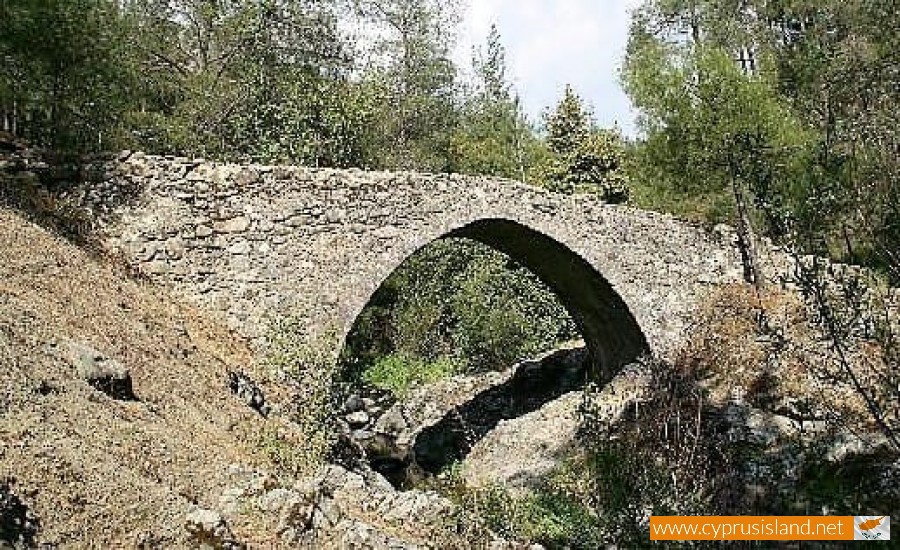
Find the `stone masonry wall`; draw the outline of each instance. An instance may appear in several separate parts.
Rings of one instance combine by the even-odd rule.
[[[543,233],[572,249],[605,277],[626,302],[655,352],[667,356],[683,335],[689,313],[709,285],[741,279],[739,254],[730,242],[668,216],[621,206],[607,205],[590,195],[564,196],[510,181],[477,177],[272,166],[219,164],[173,157],[153,157],[134,152],[104,166],[104,180],[80,198],[103,219],[101,230],[107,244],[152,278],[170,284],[185,297],[218,312],[240,333],[257,340],[273,317],[285,315],[299,317],[312,342],[323,337],[337,350],[347,329],[383,280],[409,255],[440,236],[481,218],[509,219]]]

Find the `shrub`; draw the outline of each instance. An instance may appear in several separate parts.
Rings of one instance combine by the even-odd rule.
[[[460,239],[450,239],[432,243],[412,256],[393,273],[371,299],[348,336],[341,360],[349,372],[363,373],[388,355],[398,355],[408,362],[432,363],[450,360],[454,365],[454,372],[478,372],[503,369],[532,354],[577,336],[575,325],[555,295],[534,274],[509,260],[506,256],[483,245]]]
[[[463,511],[463,519],[473,525],[482,526],[505,538],[542,544],[550,548],[596,548],[601,546],[602,539],[599,519],[580,501],[571,494],[556,478],[568,470],[566,465],[550,475],[545,483],[529,492],[511,490],[499,485],[476,488],[468,488],[459,477],[458,471],[451,470],[444,474],[435,489],[449,496]]]
[[[289,422],[289,426],[277,426],[269,428],[261,434],[260,445],[272,461],[283,470],[293,475],[307,475],[313,473],[323,463],[334,442],[334,412],[341,392],[337,366],[329,351],[331,341],[336,340],[328,331],[320,338],[310,343],[300,322],[293,318],[276,320],[267,333],[265,363],[272,375],[286,384],[292,390],[279,415]]]

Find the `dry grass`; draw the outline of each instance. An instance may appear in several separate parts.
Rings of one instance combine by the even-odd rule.
[[[729,285],[716,290],[696,315],[690,342],[680,355],[677,365],[693,377],[702,380],[714,404],[721,405],[736,397],[742,397],[755,406],[772,409],[787,402],[805,403],[843,424],[866,429],[873,428],[871,415],[862,396],[856,391],[840,367],[839,360],[828,340],[811,320],[807,306],[797,293],[773,289],[758,295],[752,287],[745,285]],[[876,393],[882,391],[875,382],[876,374],[888,368],[882,350],[874,341],[856,340],[845,342],[852,367],[861,379],[871,382],[867,389]],[[767,320],[763,326],[759,322],[761,311]]]
[[[39,517],[43,528],[39,539],[70,547],[132,547],[143,541],[167,546],[183,544],[182,518],[194,501],[213,508],[226,483],[229,464],[271,468],[269,461],[257,447],[258,435],[265,420],[230,394],[225,383],[226,369],[243,370],[264,380],[264,373],[254,372],[253,356],[244,342],[215,321],[165,291],[127,278],[120,268],[98,260],[9,211],[0,208],[0,462],[0,477],[15,477],[17,492]],[[86,343],[124,364],[130,370],[139,402],[118,402],[98,392],[78,377],[75,369],[63,359],[58,344],[65,339]],[[254,541],[254,526],[233,526],[243,540]]]

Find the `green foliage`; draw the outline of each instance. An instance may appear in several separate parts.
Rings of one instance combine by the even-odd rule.
[[[667,184],[664,176],[658,175],[653,165],[644,161],[641,153],[645,150],[640,147],[635,150],[630,151],[627,171],[631,178],[630,191],[630,202],[635,206],[643,209],[671,214],[681,219],[704,224],[710,227],[720,223],[731,223],[736,217],[733,194],[730,190],[686,191],[680,191]]]
[[[569,548],[584,549],[597,548],[603,544],[598,520],[586,507],[563,492],[545,487],[520,496],[512,494],[502,487],[493,487],[465,492],[459,500],[465,508],[482,519],[494,532],[504,537],[538,543],[551,548]]]
[[[387,376],[383,374],[412,370],[412,364],[424,369],[435,368],[440,371],[468,372],[503,369],[535,352],[551,347],[558,342],[572,339],[576,333],[573,323],[553,293],[532,274],[502,255],[482,245],[465,240],[449,239],[435,242],[413,255],[388,278],[359,317],[347,340],[342,359],[352,372],[364,373],[375,367],[378,374],[361,375],[415,380],[416,374]]]
[[[75,0],[64,2],[49,0],[27,0],[0,3],[0,79],[0,124],[8,124],[13,132],[63,152],[97,151],[115,145],[120,130],[118,120],[124,108],[131,77],[129,59],[125,52],[127,42],[118,23],[119,16],[116,4],[107,1]]]
[[[452,170],[463,173],[500,176],[524,180],[534,160],[535,137],[522,112],[518,98],[514,97],[507,79],[505,53],[496,27],[492,27],[488,40],[486,50],[477,52],[473,60],[476,77],[475,87],[462,106],[460,123],[450,139]]]
[[[739,8],[724,0],[653,0],[635,13],[623,76],[626,89],[639,110],[646,137],[639,155],[646,166],[638,169],[643,189],[665,189],[664,193],[700,202],[732,183],[749,190],[768,232],[805,250],[883,268],[900,281],[898,202],[897,156],[890,151],[900,135],[894,122],[900,79],[897,39],[900,20],[891,1],[854,2],[794,0],[788,2],[748,1]]]
[[[558,156],[570,155],[578,149],[581,143],[589,134],[591,127],[590,114],[585,108],[581,99],[573,90],[571,86],[567,86],[563,96],[553,112],[546,115],[545,124],[548,136],[547,140],[550,150]]]
[[[153,0],[142,0],[131,5],[132,24],[149,74],[144,78],[139,119],[151,126],[136,137],[137,145],[148,142],[164,150],[202,156],[246,158],[267,161],[287,161],[315,165],[348,166],[366,163],[363,130],[369,117],[364,97],[347,78],[350,68],[346,47],[338,31],[334,6],[328,2],[316,3],[287,1],[205,3],[187,0],[162,4]],[[166,32],[164,41],[159,39],[159,32]]]
[[[434,361],[425,361],[420,358],[412,358],[397,354],[392,354],[385,357],[380,358],[369,368],[363,374],[363,381],[378,388],[390,391],[394,396],[403,397],[416,387],[436,382],[448,378],[460,370],[459,362],[446,358],[440,358]]]
[[[642,114],[640,123],[647,134],[645,158],[659,169],[658,176],[663,176],[675,190],[688,193],[728,190],[734,180],[739,179],[762,194],[774,191],[776,186],[787,186],[801,164],[808,139],[802,126],[777,96],[771,84],[764,76],[750,77],[744,75],[725,51],[711,47],[675,45],[647,39],[643,43],[633,44],[625,68],[626,88]]]
[[[504,486],[495,484],[477,488],[469,487],[462,478],[460,464],[456,462],[439,476],[429,481],[427,488],[443,494],[455,502],[463,511],[461,519],[467,524],[482,526],[508,540],[515,540],[541,544],[549,548],[565,548],[590,549],[602,546],[604,542],[601,519],[596,516],[570,485],[570,480],[577,476],[588,475],[581,466],[572,461],[566,461],[548,474],[538,486],[525,490],[512,490]]]
[[[562,192],[584,191],[597,193],[610,202],[624,202],[629,196],[629,179],[624,169],[625,159],[624,143],[618,131],[600,129],[595,127],[581,99],[567,86],[564,96],[554,111],[545,116],[545,123],[549,153],[541,169],[540,179],[551,189]]]
[[[385,1],[355,0],[357,11],[384,31],[375,47],[381,61],[363,69],[364,78],[377,97],[372,140],[376,143],[375,162],[378,166],[394,169],[414,169],[422,171],[446,171],[450,163],[448,153],[450,137],[458,119],[456,104],[456,68],[450,58],[458,8],[454,2],[440,2],[433,0],[389,0]]]
[[[337,408],[338,397],[342,394],[341,381],[330,350],[337,338],[328,331],[312,341],[301,322],[294,318],[282,318],[273,322],[267,332],[263,362],[272,377],[294,388],[294,392],[278,414],[289,423],[290,429],[280,425],[270,426],[261,435],[260,445],[275,464],[292,475],[310,475],[323,463],[332,446],[335,433],[333,413]]]

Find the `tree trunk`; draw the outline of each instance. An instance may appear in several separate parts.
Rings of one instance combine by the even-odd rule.
[[[752,284],[760,291],[764,286],[764,280],[757,252],[755,235],[747,206],[746,197],[738,179],[732,175],[731,179],[738,215],[738,244],[742,259],[745,281]]]

